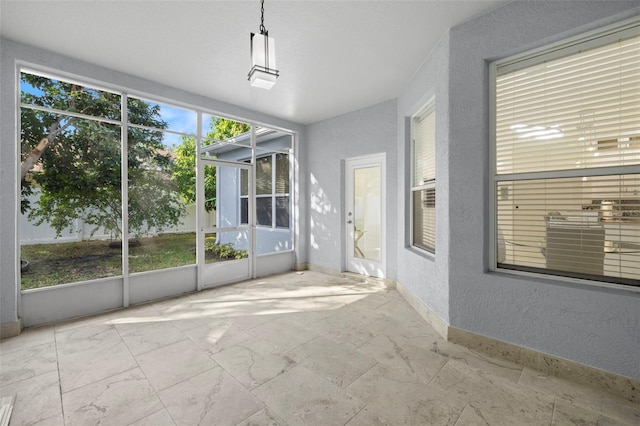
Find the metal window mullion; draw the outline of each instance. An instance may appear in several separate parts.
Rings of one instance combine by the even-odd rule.
[[[272,205],[272,213],[271,228],[274,229],[276,228],[276,189],[277,191],[276,184],[276,154],[272,152],[271,156],[272,178],[272,189],[271,193]]]
[[[132,123],[128,123],[129,127],[143,130],[156,131],[160,131],[166,133],[182,136],[195,137],[197,136],[197,134],[191,133],[186,133],[168,129],[164,129],[158,128],[142,125]]]
[[[15,235],[14,248],[16,257],[15,259],[15,276],[14,281],[16,296],[16,312],[15,321],[22,317],[22,282],[21,259],[22,250],[21,237],[22,239],[21,213],[20,209],[21,203],[21,179],[17,179],[17,174],[14,183],[14,194],[16,207],[14,209],[14,223]],[[14,101],[16,106],[14,110],[15,114],[14,122],[16,126],[16,132],[14,135],[16,141],[20,141],[22,133],[22,123],[20,106],[21,94],[20,84],[22,68],[17,65],[14,86],[16,88]],[[15,155],[14,159],[16,170],[16,175],[21,168],[22,148],[21,142],[18,142],[17,150],[19,155]]]
[[[414,192],[427,189],[435,188],[436,181],[434,179],[426,184],[421,185],[417,186],[413,186],[411,187],[411,191]]]
[[[490,122],[489,135],[490,140],[489,159],[490,164],[489,183],[489,260],[488,270],[492,271],[497,270],[497,250],[498,246],[497,241],[498,237],[497,214],[497,195],[496,190],[497,182],[496,178],[497,166],[497,147],[496,132],[497,106],[496,97],[497,75],[498,69],[497,64],[492,63],[489,68],[490,95],[489,98],[489,118]]]
[[[215,226],[213,227],[203,228],[203,232],[204,234],[211,233],[220,233],[248,230],[250,229],[250,227],[245,225],[239,225],[241,226],[223,227],[219,227]]]
[[[196,290],[199,291],[203,289],[204,285],[203,281],[204,279],[205,254],[204,247],[205,242],[204,225],[204,205],[205,201],[204,186],[204,164],[201,158],[202,130],[202,112],[197,110],[196,121],[196,138],[195,151],[196,159],[195,163],[196,183],[196,253],[197,277]]]
[[[33,110],[56,114],[68,117],[77,118],[95,121],[109,124],[120,125],[126,120],[118,120],[110,119],[102,117],[92,116],[85,114],[51,108],[28,104],[20,103],[20,108],[32,109]],[[125,94],[121,94],[121,114],[124,118],[126,109],[122,109],[123,105],[122,98]]]
[[[291,134],[291,146],[289,150],[289,155],[287,156],[288,162],[289,190],[289,193],[294,194],[299,193],[297,186],[297,170],[295,158],[295,148],[297,144],[297,134]],[[291,232],[291,236],[292,250],[296,251],[298,239],[295,217],[296,213],[296,208],[294,207],[295,195],[290,196],[288,205],[289,211],[289,221],[288,225]],[[298,256],[294,254],[292,261],[292,269],[296,262]]]
[[[122,247],[121,251],[122,259],[123,289],[123,307],[128,307],[130,300],[129,260],[129,246],[128,241],[129,237],[128,214],[128,159],[128,130],[127,123],[128,119],[127,102],[127,94],[122,92],[121,97],[121,190],[121,197],[122,207],[121,220],[121,239]]]
[[[224,166],[228,166],[233,168],[248,169],[252,167],[243,167],[241,163],[226,160],[214,159],[210,158],[212,159],[200,159],[205,163],[209,163],[216,166],[219,165]]]
[[[256,126],[252,124],[250,137],[251,143],[251,166],[249,170],[248,183],[248,207],[249,213],[248,218],[250,231],[250,252],[249,256],[250,260],[250,270],[251,278],[256,278],[256,263],[255,259],[256,253],[256,238],[257,232],[256,227],[257,223],[256,200]]]
[[[409,152],[410,156],[409,187],[410,187],[409,196],[409,247],[415,247],[414,236],[415,221],[414,208],[414,187],[413,187],[415,168],[415,146],[416,142],[414,133],[416,117],[415,116],[410,119],[410,144],[411,144]]]

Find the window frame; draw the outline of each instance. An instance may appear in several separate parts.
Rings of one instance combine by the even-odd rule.
[[[256,210],[258,198],[267,199],[271,199],[271,225],[258,224],[256,216],[256,227],[266,229],[274,229],[291,230],[291,187],[292,183],[291,174],[291,152],[286,152],[274,151],[274,152],[256,157],[256,164],[259,159],[271,157],[271,194],[255,194],[256,204]],[[276,155],[286,155],[289,167],[288,180],[289,192],[285,193],[276,193],[277,172],[276,170],[277,164]],[[288,206],[289,219],[286,227],[281,226],[277,226],[277,199],[285,196],[288,200]],[[238,212],[239,217],[237,222],[243,225],[248,224],[242,222],[243,215],[242,208],[242,199],[248,199],[250,194],[242,195],[242,175],[239,180],[240,189],[238,201],[239,205]]]
[[[421,253],[426,253],[434,256],[436,252],[435,236],[437,219],[434,220],[434,247],[430,248],[425,246],[416,244],[414,240],[415,219],[414,212],[414,194],[418,192],[433,190],[435,194],[433,208],[436,209],[437,205],[437,190],[436,186],[437,176],[437,167],[435,155],[436,147],[436,137],[434,137],[434,159],[435,177],[419,185],[414,185],[415,161],[415,145],[416,145],[414,121],[420,116],[426,116],[430,114],[436,114],[436,107],[435,96],[431,96],[428,100],[418,111],[409,118],[409,132],[410,136],[409,143],[409,160],[410,170],[408,186],[409,208],[409,231],[408,242],[409,248],[419,251]]]
[[[488,270],[492,272],[525,277],[535,277],[558,282],[570,282],[592,286],[627,290],[640,293],[640,287],[619,282],[606,281],[609,277],[603,276],[601,280],[575,277],[560,274],[556,271],[543,272],[498,267],[498,252],[499,248],[498,235],[498,183],[505,181],[522,181],[530,179],[545,179],[589,176],[626,175],[637,174],[638,165],[604,167],[585,169],[497,174],[497,91],[497,79],[500,69],[503,73],[529,67],[547,60],[559,59],[582,51],[614,43],[628,34],[638,33],[640,29],[640,19],[635,17],[534,49],[499,60],[491,62],[489,66],[489,183],[489,261]]]

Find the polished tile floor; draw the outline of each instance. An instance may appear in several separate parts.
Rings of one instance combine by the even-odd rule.
[[[640,406],[593,389],[551,377],[500,359],[493,359],[445,341],[394,291],[374,283],[304,271],[240,283],[111,313],[30,330],[0,343],[0,395],[17,395],[11,425],[358,425],[640,425]]]

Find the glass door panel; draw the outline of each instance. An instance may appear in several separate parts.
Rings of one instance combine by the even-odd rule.
[[[381,247],[381,231],[382,227],[381,218],[380,179],[381,169],[378,164],[377,166],[358,168],[354,170],[354,196],[353,201],[354,209],[353,213],[354,217],[354,230],[353,235],[354,257],[370,259],[380,261]]]
[[[346,167],[346,255],[346,270],[366,275],[384,277],[384,262],[385,256],[384,252],[385,230],[384,225],[385,189],[385,155],[377,155],[368,157],[346,160]]]

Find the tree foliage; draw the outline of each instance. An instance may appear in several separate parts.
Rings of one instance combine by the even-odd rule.
[[[196,142],[195,138],[188,136],[182,136],[182,143],[174,150],[175,160],[175,168],[173,174],[173,179],[186,203],[195,203],[196,199],[196,178],[195,174],[196,156]],[[222,118],[216,118],[210,122],[210,128],[205,138],[204,146],[206,146],[215,141],[222,141],[246,132],[250,130],[250,126],[244,123]],[[205,209],[209,212],[216,208],[216,172],[215,167],[207,167],[205,170],[204,182],[205,192]]]
[[[65,228],[74,227],[76,218],[93,226],[92,234],[101,227],[115,238],[122,238],[121,217],[122,203],[121,180],[121,126],[100,120],[121,120],[121,95],[39,76],[23,73],[21,77],[22,90],[20,99],[23,103],[96,117],[98,120],[80,118],[63,114],[29,108],[21,108],[21,147],[23,155],[22,198],[21,203],[22,211],[38,225],[46,222],[54,228],[59,236]],[[147,232],[153,227],[159,231],[177,224],[185,211],[176,186],[172,181],[173,162],[165,150],[162,131],[130,128],[128,135],[128,209],[129,231],[137,236]],[[159,106],[130,98],[127,107],[130,122],[157,129],[164,129],[168,125],[161,119]],[[29,196],[37,189],[39,197],[36,202],[30,202]]]

